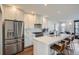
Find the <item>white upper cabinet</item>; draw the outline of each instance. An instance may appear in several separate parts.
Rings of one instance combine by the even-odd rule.
[[[43,17],[39,15],[29,14],[25,14],[24,17],[24,21],[27,29],[28,28],[34,28],[34,24],[43,24]]]
[[[34,28],[34,25],[36,20],[36,16],[31,14],[25,14],[24,17],[25,28]]]
[[[35,24],[42,24],[43,22],[43,16],[39,15],[36,15],[36,20]]]
[[[15,20],[15,19],[18,20],[23,20],[24,18],[24,13],[20,10],[17,8],[12,7],[4,5],[2,5],[3,7],[3,15],[4,19]]]

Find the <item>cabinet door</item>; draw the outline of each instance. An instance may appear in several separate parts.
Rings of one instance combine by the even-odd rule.
[[[42,24],[43,22],[43,17],[39,15],[37,15],[36,18],[36,22],[34,23],[38,24]]]

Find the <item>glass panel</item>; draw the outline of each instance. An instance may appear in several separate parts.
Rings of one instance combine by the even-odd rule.
[[[79,35],[79,22],[75,22],[75,34],[78,35]]]

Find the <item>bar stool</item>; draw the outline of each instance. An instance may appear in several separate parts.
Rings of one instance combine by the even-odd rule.
[[[72,42],[74,39],[74,35],[71,39]]]
[[[70,44],[73,44],[73,41],[75,37],[73,37],[75,36],[71,37]]]
[[[75,50],[74,43],[73,41],[75,37],[73,36],[72,35],[70,42],[70,50],[74,50],[73,51]]]
[[[64,52],[65,45],[62,41],[61,44],[61,46],[56,44],[52,45],[50,48],[55,50],[57,53],[58,51],[57,55],[64,55],[63,51]]]
[[[68,43],[64,40],[62,40],[58,43],[62,44],[60,43],[65,44],[65,48],[67,44],[65,43]]]
[[[70,39],[68,38],[66,38],[64,39],[67,45],[67,47],[70,43]]]
[[[69,55],[70,53],[70,39],[68,38],[63,39],[65,40],[65,48],[67,51]]]

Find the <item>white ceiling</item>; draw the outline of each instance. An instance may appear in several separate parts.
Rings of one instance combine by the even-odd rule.
[[[49,4],[46,6],[42,4],[17,4],[15,5],[18,9],[19,8],[26,12],[33,12],[43,15],[48,16],[48,18],[53,20],[66,19],[71,19],[76,18],[74,19],[79,18],[79,4]]]

